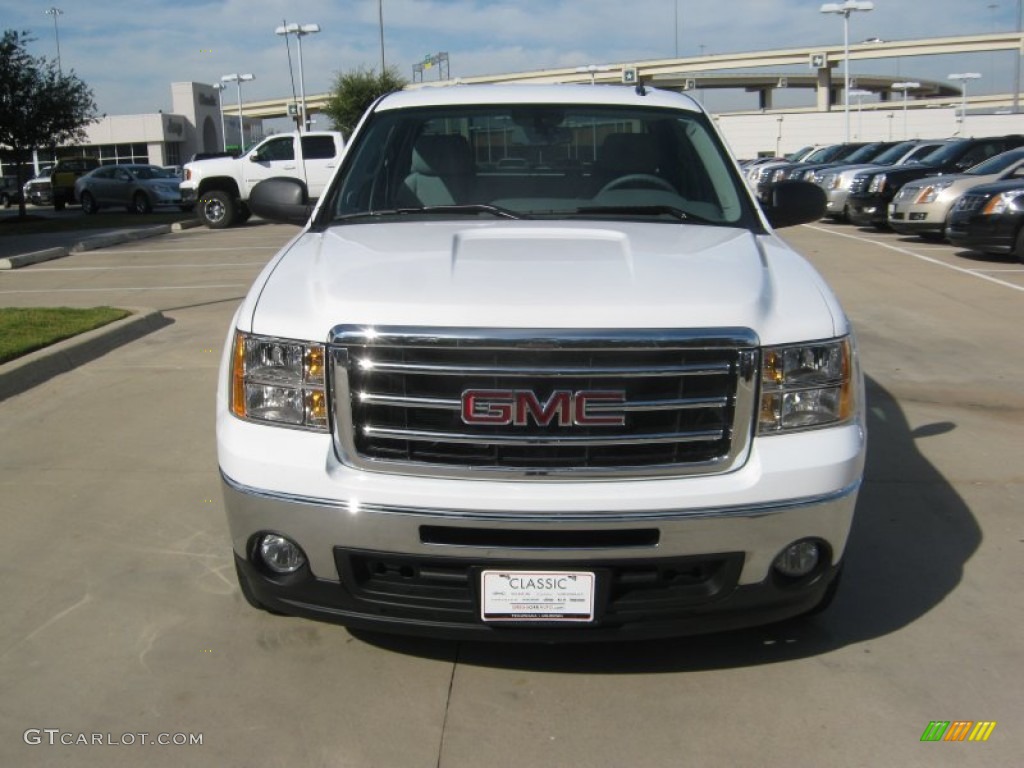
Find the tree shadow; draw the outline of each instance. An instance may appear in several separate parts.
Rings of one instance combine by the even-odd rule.
[[[844,579],[833,605],[820,615],[753,629],[665,640],[591,644],[459,643],[421,640],[353,631],[360,640],[397,652],[480,666],[592,674],[692,671],[758,665],[809,657],[890,634],[915,621],[944,600],[960,583],[964,566],[979,546],[982,533],[967,505],[957,492],[917,449],[916,442],[957,429],[951,421],[924,425],[912,431],[896,399],[875,381],[868,379],[869,443],[865,476],[846,553]]]

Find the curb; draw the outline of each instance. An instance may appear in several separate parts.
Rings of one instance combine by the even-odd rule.
[[[73,253],[84,252],[122,243],[144,239],[170,233],[183,231],[201,226],[199,220],[190,220],[167,225],[159,225],[149,228],[119,232],[87,238],[69,247],[62,246],[0,259],[0,270],[8,270],[15,269],[49,260],[63,258]]]
[[[93,360],[123,345],[140,338],[173,322],[157,310],[127,307],[133,314],[128,317],[66,340],[0,365],[0,401],[26,391],[52,378]]]

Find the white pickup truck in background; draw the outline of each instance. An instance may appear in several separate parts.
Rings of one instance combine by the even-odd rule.
[[[183,204],[195,204],[197,216],[208,227],[218,229],[244,223],[250,214],[247,204],[250,190],[259,182],[272,177],[290,177],[304,181],[312,197],[318,197],[333,175],[344,146],[342,134],[336,132],[318,132],[314,133],[277,135],[268,138],[237,158],[213,158],[186,163],[183,170],[184,179],[180,186]]]

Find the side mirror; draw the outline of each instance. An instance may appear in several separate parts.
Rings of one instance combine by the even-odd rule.
[[[285,177],[278,177],[264,180],[255,185],[251,191],[248,202],[249,209],[257,216],[274,222],[304,225],[309,219],[314,207],[310,202],[306,184],[301,180]]]
[[[787,180],[770,185],[765,194],[763,209],[768,220],[773,228],[782,228],[817,221],[825,215],[827,204],[827,196],[821,188],[811,182]]]

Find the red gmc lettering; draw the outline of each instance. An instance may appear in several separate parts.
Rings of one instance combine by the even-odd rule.
[[[541,401],[534,392],[527,390],[466,390],[462,395],[462,421],[467,424],[483,424],[525,426],[532,422],[539,426],[547,426],[554,423],[561,427],[572,426],[624,426],[625,414],[599,406],[625,403],[625,394],[620,391],[581,390],[576,392],[565,390],[555,390],[545,401]]]

